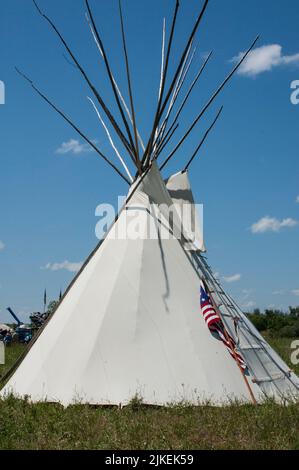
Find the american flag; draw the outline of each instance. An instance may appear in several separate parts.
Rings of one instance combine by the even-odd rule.
[[[234,339],[228,334],[222,321],[220,316],[214,308],[207,290],[203,282],[201,282],[200,287],[200,301],[201,311],[205,321],[210,331],[216,333],[227,348],[232,357],[237,361],[242,369],[246,371],[247,367],[242,357],[236,350],[236,345]]]

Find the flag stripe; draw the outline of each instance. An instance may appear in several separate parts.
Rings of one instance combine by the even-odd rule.
[[[228,350],[230,354],[243,370],[246,370],[247,366],[243,358],[236,350],[236,345],[234,340],[227,332],[222,321],[220,315],[216,311],[212,304],[209,294],[207,292],[203,282],[201,282],[200,287],[200,301],[201,311],[204,319],[207,325],[211,332],[216,332],[221,340]]]

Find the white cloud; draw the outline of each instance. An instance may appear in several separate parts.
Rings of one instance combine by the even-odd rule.
[[[5,248],[5,244],[0,240],[0,251],[1,251]]]
[[[299,194],[296,199],[296,203],[299,203]]]
[[[272,295],[280,295],[278,296],[282,295],[285,295],[286,293],[286,291],[284,290],[276,290],[278,291],[274,291],[273,290]]]
[[[93,148],[88,144],[83,144],[79,142],[80,141],[73,139],[68,140],[70,141],[64,142],[63,142],[59,148],[56,151],[57,154],[67,154],[69,153],[77,155],[84,153],[91,152],[93,151]]]
[[[242,308],[251,308],[255,306],[257,304],[253,301],[249,301],[247,302],[242,304]]]
[[[243,302],[243,303],[250,298],[250,297],[253,292],[253,290],[251,289],[244,289],[241,291],[242,297],[241,302]]]
[[[299,289],[294,289],[296,290],[292,290],[292,294],[296,296],[299,296]]]
[[[252,289],[243,289],[242,291],[242,295],[243,294],[246,296],[250,295],[252,293]]]
[[[45,269],[53,271],[66,270],[70,272],[75,273],[79,271],[82,266],[83,263],[79,262],[78,263],[74,262],[70,262],[66,260],[66,261],[59,263],[49,263],[44,267],[40,269]]]
[[[241,296],[239,302],[242,308],[247,309],[254,307],[256,304],[257,303],[250,299],[250,298],[254,291],[253,289],[243,289],[241,292],[242,295]]]
[[[224,281],[230,283],[239,281],[241,278],[241,274],[236,274],[231,276],[225,277],[223,277]]]
[[[265,216],[251,226],[251,231],[253,234],[260,233],[264,233],[268,231],[277,232],[278,232],[283,228],[290,228],[296,226],[298,223],[298,221],[291,218],[287,218],[282,220],[281,221],[276,218],[268,217],[270,216]]]
[[[282,55],[282,46],[278,44],[271,44],[262,46],[251,51],[238,70],[238,74],[247,76],[254,77],[264,72],[271,71],[273,68],[292,64],[299,65],[299,53],[291,55]],[[244,52],[240,52],[237,56],[232,59],[233,62],[236,62],[240,60],[244,54]]]

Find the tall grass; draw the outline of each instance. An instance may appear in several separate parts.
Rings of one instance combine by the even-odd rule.
[[[0,379],[7,373],[12,366],[17,360],[24,351],[26,347],[25,345],[17,343],[12,343],[14,344],[5,348],[5,365],[0,365]]]
[[[178,406],[158,409],[142,407],[128,407],[121,410],[114,408],[95,408],[84,405],[74,405],[65,409],[60,405],[41,403],[32,405],[25,401],[20,401],[11,397],[0,403],[0,449],[122,449],[244,449],[299,449],[298,423],[299,419],[299,405],[279,406],[271,402],[259,406],[231,404],[227,407],[216,408],[209,406],[198,407]]]
[[[226,407],[213,407],[208,405],[197,407],[184,405],[161,408],[145,407],[136,399],[127,407],[121,410],[116,408],[93,407],[79,404],[65,408],[58,404],[39,403],[33,405],[26,401],[9,397],[5,400],[0,401],[0,449],[137,449],[276,449],[299,449],[299,404],[291,404],[287,406],[281,406],[269,401],[257,406],[232,403]],[[277,339],[273,345],[288,363],[289,361],[291,339]],[[0,376],[22,351],[22,347],[15,346],[7,350],[8,364],[4,367],[0,365]]]

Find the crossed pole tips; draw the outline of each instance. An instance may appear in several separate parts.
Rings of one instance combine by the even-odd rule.
[[[105,132],[111,147],[124,171],[119,168],[110,157],[107,157],[94,141],[88,137],[75,122],[51,100],[22,72],[16,68],[19,74],[30,83],[35,92],[71,126],[126,183],[130,185],[150,167],[153,161],[158,159],[163,154],[170,143],[174,142],[173,147],[159,167],[162,171],[189,136],[201,119],[253,49],[259,37],[255,39],[247,51],[212,95],[184,134],[175,141],[178,132],[181,128],[179,120],[193,91],[198,83],[212,56],[212,52],[207,56],[184,94],[183,90],[194,61],[196,50],[194,41],[209,4],[209,0],[204,0],[192,29],[188,37],[174,73],[170,78],[170,64],[175,34],[180,8],[180,0],[175,1],[174,8],[168,40],[166,40],[166,19],[163,20],[161,65],[157,104],[149,137],[145,146],[138,130],[135,105],[133,95],[132,77],[130,68],[124,18],[121,0],[118,0],[120,27],[129,101],[128,106],[111,67],[103,40],[92,9],[90,0],[84,0],[87,22],[101,57],[104,63],[116,106],[120,114],[121,122],[116,119],[111,110],[66,40],[53,21],[41,9],[36,0],[32,0],[38,13],[46,22],[58,38],[66,53],[66,59],[82,77],[92,93],[88,98]],[[221,114],[223,107],[221,107],[212,123],[204,134],[192,155],[184,166],[184,172],[188,169],[214,127]],[[121,149],[115,141],[115,136],[119,141]],[[133,171],[129,166],[133,164]]]

